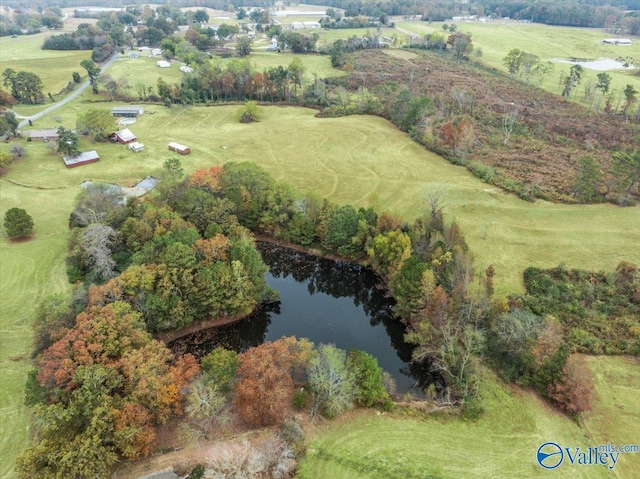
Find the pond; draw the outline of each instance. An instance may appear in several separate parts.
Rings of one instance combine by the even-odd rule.
[[[377,358],[380,365],[395,380],[397,394],[409,393],[420,397],[423,388],[435,381],[429,373],[427,365],[411,363],[412,346],[403,341],[404,325],[392,314],[393,302],[386,294],[372,270],[350,262],[328,260],[266,243],[260,243],[259,248],[270,270],[266,277],[268,285],[280,292],[280,301],[263,307],[247,318],[236,323],[195,333],[172,342],[169,346],[177,353],[190,352],[200,358],[219,345],[239,351],[286,336],[306,337],[316,344],[333,344],[344,350],[357,349],[368,352]]]
[[[589,60],[578,60],[558,59],[554,60],[561,63],[566,63],[575,65],[579,65],[584,68],[596,71],[607,71],[619,69],[632,69],[635,67],[626,61],[621,59],[602,58],[597,60],[587,61]]]

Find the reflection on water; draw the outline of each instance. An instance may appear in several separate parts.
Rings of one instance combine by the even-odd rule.
[[[190,352],[200,358],[218,345],[239,351],[261,344],[265,340],[275,340],[284,336],[306,337],[316,344],[331,343],[344,350],[357,349],[367,351],[378,359],[379,365],[395,379],[398,393],[411,392],[419,396],[421,388],[435,381],[424,365],[410,363],[412,347],[403,341],[404,327],[392,314],[393,302],[379,286],[375,274],[369,269],[353,263],[328,260],[261,242],[259,248],[265,261],[271,269],[266,277],[268,285],[280,292],[280,302],[262,306],[256,313],[237,323],[196,333],[175,341],[170,345],[175,352]]]

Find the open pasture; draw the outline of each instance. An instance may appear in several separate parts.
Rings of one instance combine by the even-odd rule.
[[[72,79],[72,73],[77,72],[86,77],[86,71],[79,65],[83,60],[91,58],[91,50],[67,51],[41,50],[41,47],[46,37],[52,34],[47,32],[33,35],[24,35],[13,38],[8,36],[0,37],[0,73],[9,67],[17,71],[29,71],[39,76],[44,84],[43,91],[45,97],[50,93],[54,95],[61,91]],[[21,106],[17,105],[15,109],[18,113],[22,113]]]
[[[139,58],[130,58],[130,52],[126,51],[124,55],[119,55],[117,59],[111,66],[106,73],[110,75],[115,79],[126,79],[130,88],[129,93],[132,97],[137,97],[136,85],[141,84],[153,87],[153,92],[157,94],[157,86],[158,78],[162,78],[166,82],[170,84],[179,83],[183,74],[179,69],[183,64],[179,62],[172,62],[170,68],[161,68],[157,66],[156,61],[165,59],[158,57],[150,57],[148,52],[141,52]],[[101,86],[100,90],[104,90]]]
[[[313,191],[338,203],[352,203],[358,206],[373,205],[380,210],[389,210],[411,220],[428,211],[426,196],[439,191],[444,199],[447,218],[458,221],[478,261],[477,268],[495,267],[498,292],[521,292],[521,273],[527,266],[550,267],[565,263],[568,267],[613,270],[620,261],[640,262],[640,207],[622,208],[611,205],[566,205],[543,202],[529,203],[482,182],[462,167],[452,165],[414,142],[384,119],[368,116],[320,119],[314,116],[315,110],[286,107],[265,107],[261,122],[241,125],[236,118],[238,106],[202,107],[174,107],[147,106],[147,112],[129,127],[145,145],[144,152],[132,153],[124,145],[104,144],[93,145],[83,139],[82,149],[97,149],[103,160],[97,163],[70,170],[64,169],[57,154],[37,162],[30,158],[13,167],[11,178],[28,184],[57,185],[62,181],[77,185],[84,179],[131,182],[160,170],[165,159],[175,155],[166,149],[170,140],[191,146],[192,155],[181,157],[186,172],[229,161],[253,161],[261,165],[277,179],[292,183],[300,192]],[[59,110],[65,126],[73,126],[81,105],[76,103]],[[33,125],[38,128],[49,126],[44,118]],[[105,103],[94,107],[110,109],[113,104]]]
[[[628,389],[630,377],[638,378],[638,366],[630,364],[632,358],[588,358],[591,368],[604,373],[602,381],[596,383],[596,395],[606,394],[607,404],[597,403],[592,413],[587,414],[586,427],[580,427],[570,418],[558,413],[533,393],[502,385],[489,372],[481,387],[485,413],[475,422],[416,415],[405,417],[400,413],[380,415],[370,411],[357,411],[349,419],[341,418],[316,434],[299,469],[301,479],[320,477],[343,478],[429,478],[548,477],[551,472],[539,466],[536,460],[536,451],[543,442],[553,441],[564,447],[584,449],[602,444],[637,444],[640,440],[640,434],[630,426],[640,420],[637,381],[627,395],[614,397],[607,391]],[[567,460],[551,473],[558,478],[634,478],[640,462],[640,454],[621,454],[615,467],[571,465]],[[602,416],[605,411],[621,411],[619,415],[607,416],[611,421],[592,426],[590,416]],[[623,435],[612,434],[617,427],[621,433],[626,425]],[[608,367],[602,371],[600,364]]]
[[[622,91],[628,83],[640,91],[640,76],[634,74],[640,66],[640,38],[632,38],[633,43],[629,46],[619,46],[602,43],[602,39],[617,36],[598,29],[551,26],[539,24],[529,24],[512,21],[495,20],[487,23],[473,22],[457,23],[457,31],[472,35],[474,49],[482,48],[482,55],[479,61],[506,73],[507,70],[502,61],[509,51],[516,48],[536,55],[543,61],[552,61],[554,65],[554,70],[542,80],[541,87],[555,94],[561,94],[560,78],[568,75],[571,65],[553,61],[559,59],[568,59],[575,58],[591,60],[606,58],[635,58],[636,70],[611,70],[607,72],[611,75],[611,91],[615,91],[614,106],[618,95],[623,99]],[[445,37],[450,33],[442,31],[442,23],[398,21],[396,25],[403,32],[412,32],[420,37],[433,32],[442,33]],[[582,101],[584,94],[584,86],[591,82],[595,85],[597,72],[585,68],[581,85],[576,90],[575,99]]]
[[[40,190],[16,186],[3,177],[0,181],[0,213],[4,218],[4,212],[11,207],[23,207],[33,218],[35,225],[35,237],[28,242],[9,243],[3,233],[0,238],[0,371],[0,421],[2,425],[0,436],[0,478],[12,477],[13,460],[28,444],[28,430],[29,422],[28,409],[23,405],[26,376],[30,368],[28,360],[31,349],[31,325],[36,305],[44,296],[70,290],[65,271],[65,256],[67,236],[66,219],[73,205],[75,192],[68,191],[64,194],[51,194],[51,190]]]

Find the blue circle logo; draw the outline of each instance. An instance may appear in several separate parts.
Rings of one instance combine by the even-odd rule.
[[[546,469],[555,469],[563,462],[564,456],[562,449],[557,443],[551,442],[547,442],[540,446],[537,451],[537,460],[540,465],[541,466]]]

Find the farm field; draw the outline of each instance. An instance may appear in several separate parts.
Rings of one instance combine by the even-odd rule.
[[[78,72],[82,77],[86,76],[86,71],[79,65],[83,60],[91,58],[91,50],[69,51],[62,51],[44,50],[40,48],[46,37],[51,36],[50,32],[31,35],[24,35],[13,38],[8,36],[0,37],[0,73],[10,67],[16,71],[29,71],[39,76],[44,84],[43,91],[46,98],[49,93],[56,96],[72,79],[72,72]],[[17,113],[24,113],[20,104],[14,108]],[[42,104],[37,108],[42,109]]]
[[[613,36],[600,29],[594,29],[552,26],[537,24],[528,24],[511,21],[501,21],[497,20],[486,23],[474,22],[457,23],[457,31],[472,35],[474,49],[482,48],[482,56],[478,61],[504,72],[508,71],[501,61],[510,50],[516,48],[536,55],[543,61],[576,58],[592,60],[606,58],[633,57],[640,63],[640,39],[635,38],[631,46],[616,46],[602,43],[602,39]],[[636,70],[610,70],[612,90],[623,99],[622,92],[627,84],[632,85],[640,91],[640,76],[634,75]],[[555,94],[561,94],[560,79],[568,74],[571,64],[554,62],[554,71],[545,77],[540,86]],[[442,23],[434,23],[430,25],[426,22],[404,21],[397,21],[396,25],[400,31],[413,33],[420,36],[434,32],[444,33],[445,37],[448,33],[442,31]],[[584,87],[590,81],[595,84],[597,71],[584,68],[582,84],[574,95],[575,99],[582,100],[584,95]],[[614,106],[618,96],[614,96]],[[407,36],[398,35],[401,39]]]
[[[463,421],[434,417],[402,416],[399,412],[391,416],[369,411],[360,411],[331,423],[314,436],[296,477],[302,478],[329,477],[337,479],[394,478],[428,478],[547,477],[550,473],[536,463],[536,451],[543,442],[553,441],[564,447],[588,447],[603,444],[636,444],[640,442],[640,431],[628,427],[622,431],[622,425],[637,424],[640,418],[638,367],[633,358],[589,357],[590,368],[596,371],[596,396],[606,398],[606,404],[597,401],[593,412],[586,414],[585,427],[581,428],[569,418],[557,412],[532,393],[502,385],[488,372],[482,387],[482,396],[487,410],[478,421]],[[567,462],[553,471],[553,476],[560,478],[632,478],[639,468],[640,454],[621,454],[617,464],[611,472],[605,467],[572,465]],[[612,395],[610,391],[623,391]]]

